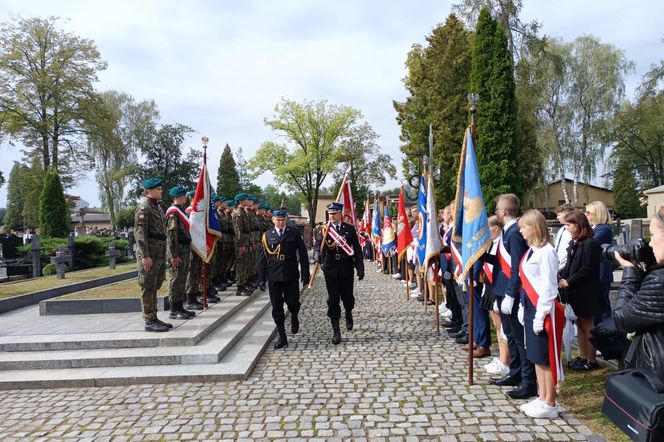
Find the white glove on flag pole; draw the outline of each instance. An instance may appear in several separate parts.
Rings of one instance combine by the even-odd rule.
[[[205,263],[209,263],[213,253],[217,237],[221,235],[221,231],[216,212],[211,199],[212,191],[209,181],[206,164],[204,162],[191,205],[192,210],[190,214],[190,231],[192,249],[200,256]]]

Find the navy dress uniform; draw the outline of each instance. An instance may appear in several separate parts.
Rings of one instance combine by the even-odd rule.
[[[284,324],[285,318],[283,306],[285,301],[291,314],[291,330],[294,335],[299,331],[299,323],[298,316],[300,308],[299,293],[299,281],[307,285],[310,276],[308,255],[305,243],[298,230],[286,225],[287,212],[280,210],[273,213],[275,227],[265,232],[262,236],[258,262],[258,280],[263,291],[265,282],[267,280],[272,309],[272,316],[278,329],[279,339],[273,348],[278,349],[288,345]],[[298,272],[298,260],[300,269]]]
[[[355,227],[350,224],[341,221],[341,213],[344,206],[340,203],[332,203],[326,207],[331,221],[324,229],[323,235],[316,244],[314,250],[314,260],[320,262],[324,274],[328,296],[327,302],[328,306],[327,315],[331,321],[333,332],[333,344],[339,344],[341,340],[339,321],[341,314],[340,301],[344,304],[347,330],[352,330],[353,326],[352,312],[355,300],[353,294],[353,278],[356,270],[359,281],[364,278],[364,267],[362,251]],[[333,237],[338,237],[342,241],[337,241]],[[345,250],[343,242],[347,246]]]

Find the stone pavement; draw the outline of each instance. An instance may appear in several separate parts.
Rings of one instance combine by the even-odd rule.
[[[342,345],[331,345],[331,330],[325,314],[326,304],[322,274],[303,300],[300,333],[293,338],[289,333],[290,346],[285,350],[268,350],[247,381],[220,383],[183,383],[164,385],[7,391],[0,393],[0,440],[233,440],[237,439],[258,440],[435,440],[452,441],[599,440],[567,412],[554,420],[530,419],[518,410],[519,402],[506,398],[503,388],[488,385],[488,375],[476,368],[476,386],[467,386],[466,356],[455,343],[435,335],[433,309],[425,313],[421,305],[413,300],[407,303],[401,285],[388,276],[377,273],[368,262],[366,280],[356,284],[355,330],[348,332],[342,327]],[[487,359],[475,362],[477,368],[485,363]]]

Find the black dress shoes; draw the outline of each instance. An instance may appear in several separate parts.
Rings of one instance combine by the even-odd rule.
[[[469,339],[467,333],[456,338],[455,341],[458,344],[467,344],[469,343]]]
[[[152,332],[165,332],[169,331],[169,329],[166,325],[155,319],[156,320],[152,320],[145,323],[145,331]]]
[[[537,388],[535,385],[521,384],[516,388],[506,393],[508,396],[514,399],[525,399],[537,396]]]
[[[292,334],[297,334],[299,330],[299,319],[297,315],[291,315],[291,330]]]
[[[346,327],[348,331],[353,330],[354,323],[353,320],[352,311],[346,311],[345,313],[346,323]]]
[[[520,383],[520,379],[517,378],[509,375],[508,375],[501,378],[491,378],[489,382],[493,385],[500,386],[518,386]]]
[[[288,343],[286,338],[283,338],[281,336],[275,344],[274,347],[275,351],[276,349],[280,349],[288,346]]]

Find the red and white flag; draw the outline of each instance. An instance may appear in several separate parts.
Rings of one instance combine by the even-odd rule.
[[[342,221],[351,224],[357,228],[357,218],[353,199],[350,180],[348,178],[348,174],[345,174],[339,191],[336,202],[343,204]]]
[[[191,211],[189,216],[190,226],[189,230],[192,242],[191,243],[192,249],[202,258],[205,263],[209,263],[213,253],[217,237],[222,235],[216,212],[211,197],[213,191],[210,184],[205,159],[204,161],[193,198],[191,204]]]

